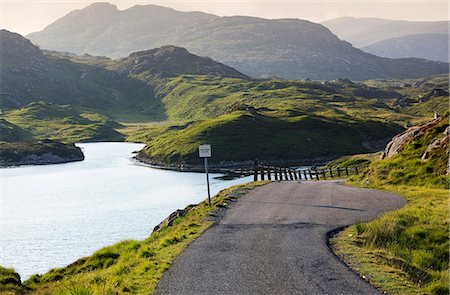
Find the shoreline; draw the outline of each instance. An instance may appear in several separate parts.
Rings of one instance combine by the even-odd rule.
[[[193,172],[204,173],[204,165],[180,164],[167,165],[154,162],[149,158],[138,151],[131,159],[138,165],[146,166],[151,168],[174,171],[181,172]],[[242,175],[251,175],[253,172],[254,161],[249,160],[247,161],[225,162],[223,161],[218,164],[213,163],[208,165],[208,172],[213,173],[220,173]],[[325,165],[336,157],[331,157],[327,158],[320,158],[308,159],[268,161],[259,161],[260,164],[277,166],[289,168],[304,166],[318,166]]]

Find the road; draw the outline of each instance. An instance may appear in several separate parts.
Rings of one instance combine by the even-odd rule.
[[[334,255],[327,245],[327,233],[334,229],[361,221],[372,219],[383,212],[394,210],[405,205],[406,201],[399,196],[380,191],[343,186],[339,181],[304,181],[302,182],[276,182],[257,188],[241,198],[229,209],[221,220],[188,246],[164,274],[156,290],[156,294],[270,294],[278,295],[291,294],[380,294],[380,292],[363,280]]]

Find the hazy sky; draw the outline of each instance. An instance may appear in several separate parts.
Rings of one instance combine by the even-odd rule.
[[[144,1],[118,0],[109,2],[115,4],[122,10],[138,4],[155,4],[174,8],[178,10],[187,11],[197,10],[212,13],[218,15],[243,15],[258,16],[268,18],[300,18],[318,22],[343,16],[366,17],[377,17],[390,19],[413,20],[449,20],[449,6],[447,0],[417,0],[413,1],[391,0],[355,0],[351,1],[339,0],[320,1],[304,0],[276,1],[264,1],[208,0],[200,1],[188,0]],[[41,30],[49,24],[73,10],[82,8],[94,2],[107,2],[109,1],[45,0],[0,0],[0,27],[23,34]]]

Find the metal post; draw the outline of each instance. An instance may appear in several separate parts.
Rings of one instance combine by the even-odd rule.
[[[208,158],[205,157],[204,159],[205,169],[206,176],[207,182],[208,199],[208,203],[210,207],[211,205],[210,188],[209,180],[208,167]]]

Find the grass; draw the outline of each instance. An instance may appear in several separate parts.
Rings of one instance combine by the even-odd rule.
[[[268,162],[293,161],[299,162],[319,158],[330,158],[344,154],[350,154],[355,151],[362,152],[368,151],[363,145],[365,141],[369,142],[374,139],[388,138],[402,129],[398,126],[377,121],[360,121],[349,118],[341,119],[331,119],[325,116],[315,116],[296,111],[249,110],[235,110],[218,117],[194,123],[181,130],[172,130],[152,139],[141,152],[154,163],[166,165],[177,164],[190,164],[195,165],[199,160],[197,154],[198,145],[205,143],[211,144],[213,149],[213,157],[210,163],[241,161],[250,161],[258,159]]]
[[[371,284],[391,294],[449,294],[449,239],[448,235],[449,221],[448,211],[449,205],[449,191],[444,189],[437,189],[409,186],[376,185],[370,187],[392,192],[402,196],[409,202],[405,207],[397,211],[387,213],[371,222],[357,224],[347,228],[330,241],[333,249],[350,267],[369,280]]]
[[[73,294],[151,294],[163,273],[190,242],[200,235],[213,224],[212,216],[215,210],[235,200],[257,186],[265,184],[265,182],[253,182],[247,184],[236,186],[222,191],[212,198],[212,207],[209,207],[205,201],[197,205],[191,205],[186,208],[187,214],[176,219],[171,226],[163,227],[160,232],[153,232],[146,240],[140,241],[129,240],[120,242],[114,245],[96,251],[93,255],[82,258],[63,268],[53,269],[42,275],[35,275],[31,277],[20,286],[30,289],[27,293],[34,294],[54,294],[58,295]]]
[[[376,286],[390,294],[449,294],[449,223],[449,179],[446,173],[448,157],[448,143],[435,150],[426,161],[420,159],[430,143],[444,136],[443,132],[449,124],[448,117],[445,117],[414,138],[406,142],[398,154],[383,160],[373,160],[361,175],[350,177],[348,184],[384,190],[403,196],[409,203],[400,210],[386,213],[371,222],[357,224],[349,227],[330,240],[333,249],[346,263]]]
[[[113,129],[119,128],[120,124],[110,120],[103,115],[97,113],[87,112],[81,112],[69,105],[59,105],[48,102],[34,102],[22,108],[5,112],[3,119],[8,123],[13,124],[28,134],[35,140],[49,139],[62,141],[67,143],[89,141],[122,141],[124,136]]]

